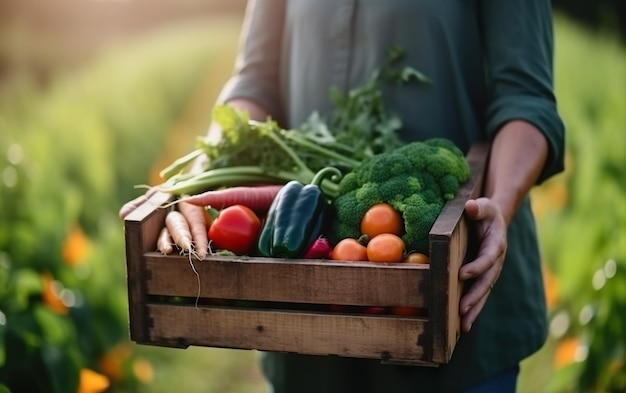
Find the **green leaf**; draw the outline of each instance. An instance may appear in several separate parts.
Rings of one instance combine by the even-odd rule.
[[[407,83],[412,80],[416,80],[423,83],[427,83],[429,84],[433,82],[426,75],[419,71],[411,67],[406,67],[401,70],[400,78],[403,83]]]
[[[6,346],[5,342],[6,332],[6,321],[2,320],[6,318],[4,314],[0,310],[0,369],[5,365],[6,359]]]
[[[42,291],[42,283],[39,274],[35,271],[31,269],[20,269],[15,272],[13,278],[13,287],[14,293],[13,304],[17,310],[21,310],[26,309],[29,305],[29,298],[34,295],[40,294]]]
[[[73,333],[71,322],[68,317],[62,316],[55,313],[47,307],[39,303],[34,310],[34,316],[42,333],[44,340],[50,344],[63,345],[72,341]]]
[[[78,390],[79,382],[80,366],[75,356],[72,356],[72,352],[60,347],[48,344],[44,344],[41,349],[40,354],[47,376],[49,383],[50,393],[60,393],[75,392]]]

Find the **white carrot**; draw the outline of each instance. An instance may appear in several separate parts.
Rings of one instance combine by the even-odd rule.
[[[188,253],[189,263],[197,279],[198,285],[198,293],[196,299],[196,308],[201,292],[201,286],[200,277],[192,261],[192,256],[195,252],[193,246],[191,231],[186,219],[185,218],[182,213],[176,210],[172,210],[167,213],[165,220],[165,224],[173,239],[176,245],[181,248],[184,252]]]
[[[174,210],[172,210],[167,213],[165,220],[165,224],[176,245],[184,252],[193,253],[193,246],[191,232],[188,224],[185,218],[181,212]]]
[[[202,260],[206,257],[209,245],[205,209],[204,207],[191,204],[184,202],[178,203],[178,209],[182,214],[186,220],[190,230],[192,241],[195,251],[197,257]]]
[[[167,227],[165,225],[161,230],[157,239],[157,250],[161,252],[162,254],[167,255],[171,254],[173,251],[173,245],[172,247],[173,242],[172,237]]]

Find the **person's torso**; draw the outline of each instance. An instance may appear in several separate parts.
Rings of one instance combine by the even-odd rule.
[[[387,110],[398,114],[403,122],[401,137],[407,141],[439,136],[450,138],[465,150],[474,141],[484,138],[484,110],[486,103],[486,89],[479,24],[474,0],[288,0],[285,21],[281,76],[281,90],[288,126],[299,126],[313,110],[326,114],[333,109],[328,95],[331,86],[346,91],[365,84],[375,70],[381,67],[391,47],[400,46],[407,53],[403,65],[411,66],[424,74],[431,80],[430,84],[414,82],[398,87],[387,86],[384,90]]]

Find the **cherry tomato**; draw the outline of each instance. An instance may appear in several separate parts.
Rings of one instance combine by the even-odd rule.
[[[404,224],[402,216],[394,207],[386,203],[378,203],[369,208],[361,219],[360,227],[361,233],[367,235],[370,239],[382,233],[391,233],[400,236],[404,231]]]
[[[367,261],[367,248],[356,239],[352,238],[345,238],[338,242],[333,249],[331,253],[331,260],[357,261]]]
[[[372,315],[381,315],[386,313],[387,312],[387,308],[382,306],[363,306],[362,309],[362,313]]]
[[[426,314],[426,309],[424,308],[419,307],[399,306],[392,306],[391,309],[392,314],[402,316],[425,316]]]
[[[422,253],[416,252],[411,252],[405,257],[404,262],[406,263],[425,264],[429,264],[429,257],[426,255]]]
[[[390,262],[388,263],[402,262],[404,258],[405,246],[404,242],[399,236],[389,233],[382,233],[369,240],[367,247],[367,256],[369,261],[376,262]]]
[[[228,250],[238,255],[243,255],[250,252],[256,247],[256,243],[261,229],[261,222],[257,215],[248,207],[241,205],[234,205],[225,208],[219,212],[218,216],[213,221],[208,231],[208,235],[212,249],[219,249]]]

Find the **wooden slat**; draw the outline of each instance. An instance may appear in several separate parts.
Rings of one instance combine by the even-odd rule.
[[[128,215],[124,221],[125,238],[126,240],[127,284],[129,308],[129,314],[130,336],[132,340],[145,341],[148,333],[148,325],[146,319],[146,311],[145,306],[147,302],[145,264],[143,260],[143,254],[154,247],[156,239],[164,221],[166,210],[157,208],[171,198],[168,194],[156,193],[144,204]]]
[[[197,308],[186,306],[148,305],[149,314],[154,326],[150,332],[150,341],[182,347],[190,345],[288,352],[381,359],[387,362],[415,362],[423,357],[424,351],[420,343],[427,340],[421,337],[425,331],[424,326],[427,322],[423,320],[404,318],[336,315],[292,312],[266,312],[254,310],[219,308]]]
[[[284,260],[269,258],[241,258],[212,256],[202,261],[195,259],[191,261],[199,275],[201,292],[200,297],[211,298],[328,304],[340,302],[341,304],[386,306],[399,305],[417,307],[428,307],[429,265],[331,262],[327,261]],[[155,253],[145,254],[147,281],[147,294],[194,297],[198,295],[198,279],[192,269],[188,258],[165,256]]]
[[[459,303],[463,288],[463,284],[458,278],[459,269],[467,257],[468,249],[468,223],[464,216],[464,206],[467,199],[476,198],[481,194],[484,175],[488,157],[489,145],[485,143],[480,143],[472,146],[467,156],[471,174],[470,180],[465,183],[457,193],[456,197],[445,205],[430,233],[429,240],[431,264],[430,295],[432,302],[429,308],[429,317],[432,329],[432,346],[429,350],[430,354],[429,360],[438,363],[447,363],[452,355],[460,334],[460,326]]]
[[[302,260],[285,260],[257,258],[210,257],[204,261],[192,260],[200,275],[201,297],[212,298],[331,304],[380,305],[401,305],[428,308],[427,318],[407,318],[391,316],[368,316],[235,308],[154,304],[152,295],[196,297],[198,293],[198,282],[186,256],[162,256],[154,251],[158,232],[162,226],[166,210],[157,208],[169,199],[169,195],[157,194],[150,202],[129,215],[125,221],[131,339],[138,343],[167,346],[199,345],[316,354],[376,358],[388,363],[435,365],[448,362],[458,339],[460,329],[458,304],[463,288],[457,277],[460,266],[474,255],[471,226],[463,214],[465,201],[480,195],[489,149],[488,144],[475,144],[470,150],[467,157],[473,176],[459,191],[455,199],[447,203],[429,234],[431,266],[392,264],[354,263]]]

